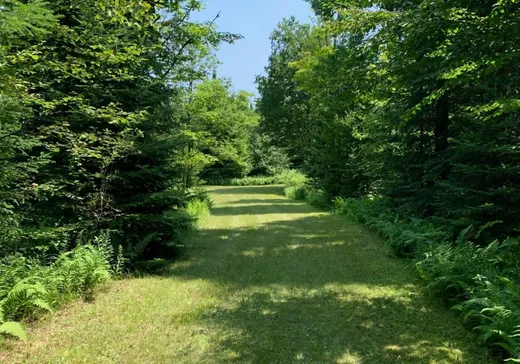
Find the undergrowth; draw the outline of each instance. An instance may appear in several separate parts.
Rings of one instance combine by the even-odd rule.
[[[330,199],[323,190],[316,188],[310,184],[306,177],[299,179],[294,179],[287,182],[284,191],[285,196],[290,199],[297,200],[304,200],[314,206],[325,208],[330,207]]]
[[[306,176],[300,172],[296,170],[287,170],[273,176],[251,176],[242,178],[226,179],[216,179],[208,181],[207,182],[208,185],[222,186],[260,186],[265,185],[288,184],[298,184],[306,182]]]
[[[120,274],[124,259],[120,251],[116,253],[111,245],[107,234],[103,234],[91,244],[79,246],[71,251],[63,253],[49,263],[21,256],[12,256],[0,260],[0,334],[24,340],[27,337],[21,322],[34,320],[47,313],[54,311],[65,303],[77,298],[92,299],[96,288],[110,280],[112,276]]]
[[[349,219],[368,226],[384,238],[396,255],[413,261],[419,275],[425,282],[425,290],[443,298],[446,304],[460,314],[463,320],[463,325],[478,336],[481,342],[509,362],[520,362],[520,239],[507,239],[503,241],[496,241],[486,246],[479,246],[471,240],[476,240],[486,227],[480,229],[470,226],[455,236],[452,230],[425,219],[401,216],[388,208],[385,200],[372,198],[354,199],[335,198],[332,202],[332,210],[337,213],[346,215]],[[320,190],[307,183],[287,184],[284,192],[288,198],[307,201],[311,204],[322,207],[331,206],[330,199]]]
[[[488,346],[500,356],[511,362],[520,362],[520,241],[516,239],[507,239],[503,241],[496,241],[486,246],[480,246],[472,242],[481,232],[470,226],[456,236],[433,223],[424,219],[402,217],[385,207],[384,201],[375,199],[348,199],[336,198],[333,203],[334,212],[347,215],[350,219],[369,226],[387,240],[396,255],[412,259],[420,276],[425,282],[425,289],[443,298],[446,303],[460,314],[467,329],[477,334],[481,342]]]
[[[175,239],[171,243],[167,244],[168,250],[158,255],[149,256],[141,253],[138,255],[142,258],[131,261],[131,269],[134,273],[139,274],[143,273],[148,274],[155,274],[160,272],[172,264],[172,260],[176,259],[179,249],[183,248],[185,243],[192,232],[197,230],[203,222],[210,217],[213,202],[207,191],[201,188],[193,188],[186,191],[186,202],[184,206],[178,210],[173,211],[179,218],[183,219],[182,229],[177,228],[174,235]],[[142,245],[145,250],[147,245]]]
[[[194,189],[189,191],[187,200],[189,200],[185,208],[186,213],[192,218],[194,219],[194,225],[197,227],[208,218],[211,214],[211,210],[213,206],[213,202],[206,190],[200,189]]]

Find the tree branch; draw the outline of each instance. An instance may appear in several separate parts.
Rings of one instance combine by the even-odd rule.
[[[182,23],[184,23],[186,20],[191,14],[195,7],[191,6],[179,22],[173,28],[167,36],[163,42],[162,45],[163,47],[171,38],[171,37]]]
[[[165,79],[176,65],[178,61],[180,56],[186,47],[196,40],[193,38],[191,38],[186,40],[176,54],[172,63],[164,74],[159,78],[161,81]],[[211,22],[210,21],[209,27],[211,27],[216,21],[220,16],[221,12],[219,10],[219,12]]]

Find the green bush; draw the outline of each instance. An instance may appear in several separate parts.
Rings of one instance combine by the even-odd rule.
[[[287,198],[295,200],[305,200],[307,196],[307,188],[308,188],[307,184],[308,180],[306,176],[298,172],[294,173],[292,171],[288,171],[288,172],[284,174],[284,183],[286,186],[284,190],[284,193]]]
[[[306,194],[305,187],[303,186],[288,186],[284,188],[284,193],[287,198],[295,200],[305,200]]]
[[[188,203],[185,209],[189,216],[190,216],[197,220],[203,220],[209,216],[210,214],[210,209],[206,201],[196,200],[188,202]]]
[[[188,199],[188,202],[185,208],[185,212],[194,220],[194,224],[198,226],[202,222],[206,220],[211,214],[211,209],[213,206],[213,202],[210,197],[206,190],[200,189],[195,189],[190,191],[190,195]]]
[[[323,190],[314,188],[312,187],[308,187],[305,191],[305,198],[311,205],[324,208],[330,206],[330,199],[326,193]]]
[[[179,203],[183,202],[180,207],[176,206],[156,217],[157,229],[149,234],[129,248],[125,250],[125,257],[132,263],[132,267],[138,270],[144,267],[146,271],[151,271],[147,262],[160,261],[171,261],[178,253],[179,247],[182,247],[187,234],[199,225],[199,223],[209,216],[212,205],[212,201],[206,190],[198,188],[191,188],[182,193]],[[168,237],[166,240],[164,234]]]
[[[290,199],[299,200],[303,200],[307,201],[310,205],[321,207],[325,207],[329,205],[329,200],[326,194],[322,190],[318,190],[310,186],[304,185],[302,186],[287,186],[284,190],[285,195]]]
[[[304,184],[307,180],[306,176],[300,172],[296,170],[286,170],[274,176],[253,176],[241,178],[227,179],[214,179],[207,182],[207,184],[211,185],[224,186],[251,186],[274,185],[280,184],[293,185],[297,185]]]
[[[294,179],[289,179],[284,190],[284,195],[290,199],[299,200],[305,200],[310,204],[314,206],[321,207],[325,208],[330,207],[330,199],[328,195],[322,190],[316,188],[308,183],[307,178],[301,178],[296,175]]]
[[[297,170],[291,169],[292,170],[287,170],[277,175],[278,180],[282,183],[287,185],[288,186],[300,186],[305,185],[308,181],[308,179],[306,175]]]
[[[362,223],[367,223],[370,218],[374,215],[376,210],[374,205],[377,204],[377,200],[368,198],[360,199],[350,198],[348,199],[344,198],[338,197],[333,200],[333,211],[340,214],[346,215],[350,219]]]
[[[209,194],[205,189],[201,188],[193,188],[186,191],[186,200],[189,202],[197,200],[198,201],[204,201],[210,208],[213,206],[213,202]]]
[[[213,202],[207,191],[199,188],[188,190],[187,203],[185,210],[189,216],[198,221],[203,220],[209,216],[211,212],[213,206]]]
[[[69,252],[63,253],[51,264],[45,265],[36,260],[23,257],[9,257],[0,261],[0,334],[12,336],[22,339],[26,337],[24,330],[19,321],[26,319],[34,319],[59,307],[66,302],[79,297],[90,299],[97,287],[109,280],[120,264],[113,266],[108,258],[114,252],[105,250],[102,246],[85,245],[80,246]]]
[[[258,176],[254,177],[246,177],[238,179],[231,179],[228,184],[234,186],[244,186],[267,185],[271,185],[278,184],[280,183],[276,176]]]

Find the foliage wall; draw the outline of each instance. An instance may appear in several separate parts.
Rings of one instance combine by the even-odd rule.
[[[181,182],[183,172],[178,157],[185,145],[182,141],[185,111],[188,107],[184,98],[188,84],[199,83],[207,77],[215,66],[210,52],[222,42],[234,42],[240,36],[218,32],[214,21],[194,22],[190,16],[201,8],[201,2],[193,0],[127,0],[115,1],[83,0],[29,1],[5,0],[0,7],[0,256],[19,254],[45,259],[89,241],[102,230],[109,230],[114,245],[122,245],[127,256],[134,258],[169,254],[176,242],[178,233],[189,225],[189,218],[180,211],[186,204],[186,192]],[[233,116],[240,103],[247,103],[245,95],[236,95],[228,113]],[[234,134],[224,141],[215,136],[221,144],[235,143]],[[242,169],[245,157],[240,156],[237,167]]]
[[[272,53],[264,76],[259,79],[259,129],[275,137],[271,145],[287,148],[294,164],[302,165],[311,182],[286,187],[287,197],[307,200],[320,206],[334,201],[335,210],[369,226],[385,238],[397,255],[412,259],[428,290],[439,295],[463,317],[464,325],[500,356],[515,362],[520,361],[520,268],[518,264],[520,255],[520,4],[517,0],[449,1],[415,0],[409,1],[309,0],[316,16],[313,26],[300,24],[294,19],[284,20],[272,34]]]
[[[357,197],[378,195],[388,197],[394,207],[403,213],[437,220],[455,234],[472,225],[480,232],[480,241],[489,243],[492,239],[518,235],[520,211],[519,98],[519,53],[520,19],[518,2],[513,0],[489,1],[337,1],[317,0],[311,2],[317,18],[315,27],[299,24],[294,19],[284,20],[272,34],[273,50],[265,76],[259,79],[261,128],[284,139],[273,144],[282,144],[290,150],[297,149],[310,176],[331,196]]]

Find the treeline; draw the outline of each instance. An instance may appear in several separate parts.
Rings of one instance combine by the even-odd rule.
[[[462,312],[467,326],[479,333],[484,342],[514,358],[520,358],[520,281],[520,71],[520,4],[514,0],[472,1],[347,1],[312,0],[311,4],[316,16],[315,26],[300,24],[293,18],[284,20],[272,34],[272,53],[264,76],[258,78],[260,97],[258,108],[261,115],[260,128],[277,147],[285,148],[294,164],[305,171],[311,179],[311,185],[287,188],[292,197],[307,197],[317,203],[326,203],[335,198],[336,209],[370,225],[388,239],[397,254],[416,259],[419,272],[431,288]]]
[[[251,94],[231,91],[229,82],[210,77],[214,68],[213,49],[223,42],[235,42],[240,36],[216,31],[215,19],[204,22],[192,21],[192,14],[202,8],[201,2],[194,0],[63,0],[43,1],[3,0],[0,5],[0,332],[23,337],[23,332],[16,321],[48,311],[70,297],[90,295],[96,284],[106,281],[110,275],[124,270],[123,265],[140,267],[137,262],[173,257],[185,231],[193,226],[197,215],[206,213],[210,203],[205,193],[192,189],[201,178],[243,176],[253,168],[251,139],[259,118],[251,107]]]

